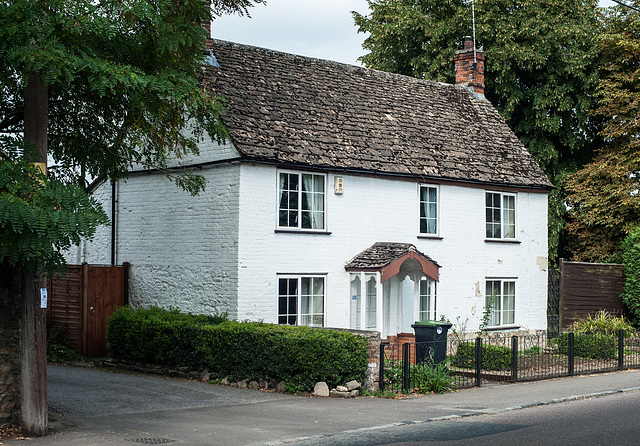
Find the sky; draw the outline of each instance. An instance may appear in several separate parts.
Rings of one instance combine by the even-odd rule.
[[[267,0],[267,4],[249,8],[251,18],[229,15],[218,18],[212,23],[212,37],[219,39],[262,47],[294,54],[336,61],[361,66],[357,59],[366,53],[361,47],[367,35],[358,33],[350,11],[356,11],[364,15],[369,13],[367,0]],[[600,6],[611,6],[615,4],[612,0],[599,0]]]

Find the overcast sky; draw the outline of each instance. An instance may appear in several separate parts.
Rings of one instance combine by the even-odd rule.
[[[367,0],[267,0],[267,4],[250,8],[251,18],[234,16],[224,16],[215,20],[212,25],[212,34],[214,38],[252,45],[295,54],[360,65],[356,58],[365,54],[362,44],[366,36],[358,33],[350,11],[356,11],[365,15],[369,13]],[[610,6],[616,4],[610,0],[600,0],[600,6]]]

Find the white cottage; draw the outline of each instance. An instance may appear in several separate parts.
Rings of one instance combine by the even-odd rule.
[[[227,100],[223,121],[230,135],[225,146],[203,141],[199,158],[176,161],[178,167],[195,170],[207,179],[206,191],[195,198],[175,187],[162,172],[134,170],[124,182],[97,185],[94,192],[113,216],[113,230],[105,227],[94,241],[79,247],[71,262],[130,264],[130,300],[134,305],[173,307],[196,313],[228,312],[232,318],[289,324],[380,330],[383,338],[410,331],[416,320],[460,317],[474,331],[480,324],[485,304],[493,307],[489,328],[501,330],[546,330],[547,264],[547,196],[552,184],[482,93],[483,56],[479,52],[474,66],[470,47],[457,53],[460,86],[449,85],[221,41],[211,41],[212,61],[203,80],[205,86]]]

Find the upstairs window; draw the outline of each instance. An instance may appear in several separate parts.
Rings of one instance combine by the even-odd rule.
[[[437,212],[438,188],[435,186],[420,186],[420,234],[431,235],[437,235]]]
[[[325,176],[323,175],[301,173],[279,172],[278,227],[282,228],[308,230],[325,230]]]
[[[512,194],[493,192],[486,192],[486,239],[511,239],[515,240],[516,236],[516,213],[515,209],[516,203],[516,196]]]

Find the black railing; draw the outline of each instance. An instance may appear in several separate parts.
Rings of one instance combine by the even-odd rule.
[[[551,339],[544,335],[512,336],[498,334],[463,340],[450,338],[446,341],[446,357],[439,369],[440,374],[444,368],[448,375],[451,389],[478,386],[490,382],[509,382],[538,380],[580,374],[604,372],[640,367],[640,337],[625,337],[623,330],[615,334],[595,334],[565,333]],[[423,343],[381,344],[379,389],[400,393],[408,393],[417,386],[417,382],[425,374],[423,369],[436,366],[432,352],[443,347],[435,341]],[[417,357],[425,360],[416,362],[416,352],[420,352]]]

